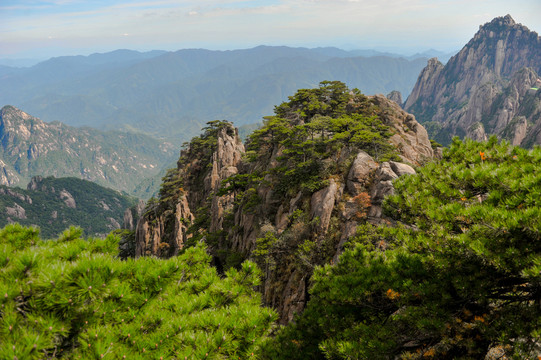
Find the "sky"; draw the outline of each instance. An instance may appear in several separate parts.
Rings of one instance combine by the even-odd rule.
[[[395,52],[408,55],[430,49],[448,52],[461,49],[473,36],[480,26],[498,16],[509,14],[518,22],[541,34],[541,0],[264,0],[142,0],[138,1],[116,0],[0,0],[0,58],[22,58],[41,59],[65,55],[84,55],[121,49],[145,51],[156,49],[173,51],[188,48],[202,48],[220,50],[248,48],[260,45],[281,45],[305,47],[333,46],[345,49],[372,49]]]

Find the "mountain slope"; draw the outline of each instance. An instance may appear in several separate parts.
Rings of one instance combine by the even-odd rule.
[[[74,128],[58,122],[46,123],[12,106],[6,106],[0,110],[0,184],[11,186],[28,182],[32,176],[38,175],[59,177],[74,176],[130,193],[143,179],[159,173],[163,166],[168,165],[176,152],[170,143],[160,142],[145,135],[125,132],[104,132],[88,128]]]
[[[15,222],[28,226],[38,226],[41,234],[45,238],[50,238],[56,236],[70,226],[78,226],[82,228],[87,236],[104,236],[113,230],[121,227],[125,209],[136,204],[136,199],[122,194],[117,191],[103,187],[89,181],[73,178],[34,177],[25,189],[0,185],[0,227]]]
[[[406,111],[412,112],[429,130],[439,142],[447,144],[454,135],[483,139],[486,134],[495,134],[509,139],[515,144],[520,144],[531,127],[537,127],[539,107],[539,93],[537,96],[529,89],[538,87],[541,82],[538,75],[541,71],[541,36],[516,22],[508,15],[493,20],[482,26],[469,43],[444,66],[435,59],[431,59],[420,75],[415,86],[405,104]],[[528,103],[528,109],[524,108],[523,103]],[[510,129],[515,127],[519,123],[518,130]]]

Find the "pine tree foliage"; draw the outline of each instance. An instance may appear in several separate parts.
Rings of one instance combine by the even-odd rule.
[[[320,267],[314,272],[311,299],[303,315],[293,324],[283,329],[264,351],[268,359],[480,359],[490,352],[517,359],[537,359],[541,352],[541,171],[541,149],[525,150],[491,138],[488,142],[480,143],[455,139],[441,161],[428,164],[414,176],[404,176],[395,181],[396,194],[387,199],[385,206],[388,215],[402,223],[397,228],[362,226],[356,239],[344,253],[337,264]]]
[[[278,180],[275,187],[278,193],[282,195],[288,192],[292,194],[300,190],[311,193],[323,187],[327,178],[333,174],[344,172],[336,161],[329,161],[332,156],[338,154],[343,148],[362,150],[367,152],[379,161],[385,161],[391,159],[399,160],[395,148],[386,141],[392,134],[390,127],[384,124],[378,116],[378,109],[357,89],[350,90],[344,83],[337,81],[323,81],[317,89],[300,89],[285,102],[275,108],[275,116],[267,117],[263,127],[255,132],[249,137],[247,145],[247,158],[262,163],[275,151],[280,149],[279,164],[269,171]]]
[[[250,359],[263,342],[276,316],[272,310],[260,307],[260,295],[253,290],[259,283],[260,272],[255,264],[246,261],[238,270],[232,268],[220,279],[213,267],[209,266],[210,258],[203,245],[190,248],[180,256],[164,260],[148,257],[123,261],[116,258],[118,239],[111,235],[104,239],[81,239],[81,229],[69,228],[58,240],[42,241],[37,230],[14,224],[0,230],[0,359]]]

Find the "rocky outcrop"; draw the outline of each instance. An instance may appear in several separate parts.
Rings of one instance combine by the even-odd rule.
[[[156,209],[147,210],[154,213],[145,213],[138,222],[135,232],[135,256],[154,255],[161,257],[168,257],[176,255],[183,247],[185,242],[191,236],[187,233],[188,225],[193,219],[193,215],[190,210],[186,197],[185,196],[176,203],[175,211],[167,211],[160,214],[157,213]]]
[[[426,68],[422,71],[412,92],[406,102],[404,108],[415,115],[423,123],[430,123],[434,139],[446,145],[454,135],[465,136],[481,140],[492,134],[505,138],[517,145],[532,145],[537,137],[529,134],[539,121],[541,106],[535,99],[536,87],[541,81],[538,75],[541,71],[541,36],[516,22],[509,15],[495,19],[482,26],[469,43],[444,66],[435,59],[429,60]]]
[[[145,203],[143,200],[139,200],[136,206],[132,207],[128,209],[124,212],[123,220],[123,224],[122,228],[132,231],[136,228],[137,222],[142,215],[145,208]]]
[[[19,205],[15,203],[12,207],[6,207],[5,209],[6,213],[8,216],[12,216],[18,219],[25,219],[27,218],[25,209]]]
[[[352,195],[356,196],[361,192],[368,187],[370,180],[370,175],[379,165],[374,161],[372,157],[365,152],[364,151],[360,151],[355,158],[347,176],[347,189]]]
[[[395,90],[385,96],[390,100],[395,102],[399,105],[402,106],[403,102],[402,93],[401,95],[400,91]]]
[[[32,204],[32,200],[30,196],[25,194],[22,194],[10,188],[0,188],[0,194],[5,195],[7,195],[16,198],[29,204]]]
[[[60,197],[68,207],[73,209],[77,208],[77,206],[75,200],[72,195],[72,194],[65,190],[61,190],[59,194]]]
[[[415,116],[406,112],[394,102],[390,101],[380,94],[370,97],[374,104],[381,109],[381,113],[380,117],[384,123],[393,129],[394,133],[388,141],[399,150],[400,155],[404,162],[408,162],[415,165],[419,165],[423,163],[427,160],[433,158],[434,154],[426,129],[417,122]]]
[[[317,233],[323,236],[326,234],[334,207],[335,203],[339,198],[339,187],[333,178],[328,186],[316,192],[311,196],[310,207],[310,214],[311,220],[316,220],[318,224],[316,228]]]
[[[182,151],[176,172],[168,175],[162,185],[160,200],[146,205],[145,213],[138,222],[135,234],[135,255],[173,256],[188,242],[205,241],[218,269],[238,265],[240,261],[249,258],[256,260],[263,270],[264,276],[260,288],[265,304],[274,307],[280,315],[280,322],[287,323],[304,308],[308,297],[308,284],[314,266],[328,260],[337,261],[343,247],[356,232],[357,226],[367,222],[376,223],[386,221],[382,212],[383,197],[394,192],[392,181],[400,176],[416,173],[413,167],[422,164],[434,156],[426,130],[396,103],[380,95],[365,98],[365,104],[388,130],[388,141],[396,150],[395,161],[378,161],[367,153],[347,144],[338,150],[329,152],[319,163],[322,169],[335,169],[313,192],[292,182],[289,189],[281,184],[285,172],[283,158],[289,151],[282,142],[261,142],[256,159],[251,149],[247,155],[236,130],[228,122],[215,123],[199,138]],[[296,124],[302,123],[294,114],[292,121]]]
[[[192,153],[197,149],[187,148],[181,154],[181,158],[189,162],[179,162],[178,171],[183,177],[182,189],[180,194],[173,199],[147,207],[146,212],[138,222],[135,235],[136,256],[152,254],[164,257],[176,255],[191,235],[187,233],[188,227],[194,219],[194,214],[210,199],[203,215],[209,218],[209,229],[213,232],[223,231],[225,215],[232,211],[235,193],[219,196],[215,193],[222,187],[222,181],[237,173],[244,151],[244,147],[238,135],[238,130],[229,125],[218,129],[214,136],[216,137],[213,151],[208,159],[192,157]]]

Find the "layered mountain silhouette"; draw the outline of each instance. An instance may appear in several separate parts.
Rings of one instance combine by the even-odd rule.
[[[73,126],[83,125],[103,129],[131,129],[170,139],[179,144],[197,134],[207,121],[217,119],[229,119],[237,125],[258,123],[262,117],[272,113],[274,105],[283,101],[298,88],[314,88],[323,80],[339,80],[368,94],[384,93],[399,89],[405,95],[410,92],[427,58],[404,59],[372,52],[348,52],[334,48],[319,48],[315,49],[260,46],[252,49],[228,51],[214,51],[198,49],[143,53],[121,50],[106,54],[54,58],[26,69],[0,68],[0,78],[3,85],[0,91],[0,104],[12,104],[46,121],[60,121]]]
[[[483,140],[492,133],[510,141],[515,145],[529,146],[541,143],[541,91],[538,90],[541,85],[541,37],[524,26],[515,22],[510,15],[499,17],[484,25],[458,54],[451,58],[445,66],[436,59],[430,59],[427,65],[421,73],[414,88],[404,105],[405,110],[415,114],[418,120],[425,125],[433,138],[446,145],[454,135],[465,136],[478,140]]]

